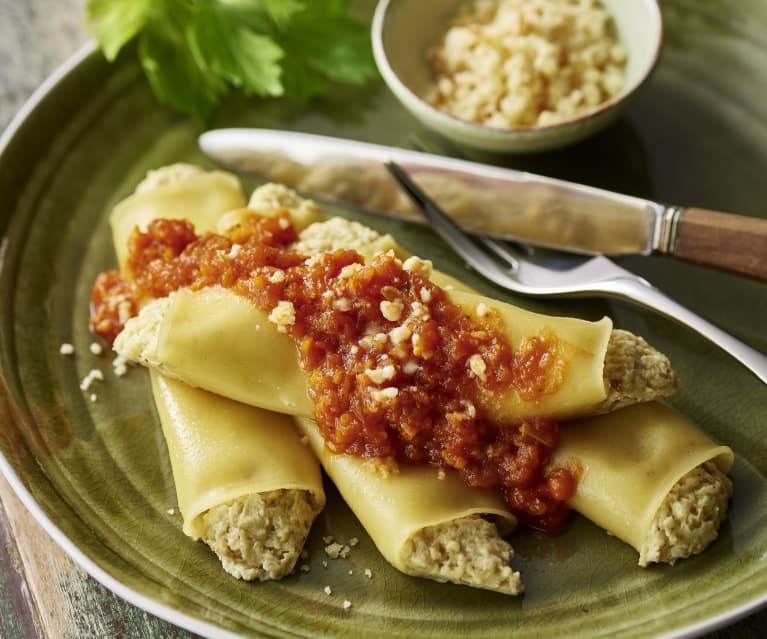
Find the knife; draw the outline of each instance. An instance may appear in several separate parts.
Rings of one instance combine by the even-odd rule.
[[[198,141],[205,154],[228,168],[284,184],[310,196],[334,200],[395,216],[420,221],[420,216],[383,166],[389,160],[397,163],[466,231],[577,253],[617,255],[636,254],[667,254],[679,259],[767,281],[767,220],[693,207],[673,206],[539,175],[454,158],[398,148],[319,135],[268,129],[219,129],[203,133]]]

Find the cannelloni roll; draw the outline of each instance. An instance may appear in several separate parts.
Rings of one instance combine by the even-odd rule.
[[[164,377],[152,371],[152,391],[169,451],[184,534],[207,543],[220,559],[225,570],[234,576],[246,580],[279,579],[292,571],[301,552],[312,523],[324,505],[325,499],[319,464],[310,449],[300,441],[300,435],[290,418],[239,403]],[[150,172],[131,195],[115,207],[110,218],[118,264],[124,264],[130,235],[136,227],[143,227],[158,217],[187,219],[202,231],[214,230],[222,213],[244,207],[245,199],[238,180],[230,174],[218,171],[207,172],[191,165],[177,164]]]
[[[537,314],[474,293],[459,282],[431,269],[430,262],[407,256],[390,235],[382,235],[358,223],[338,218],[325,219],[320,208],[282,186],[269,184],[255,190],[248,204],[267,216],[288,210],[301,234],[292,249],[304,255],[318,255],[340,250],[357,250],[367,261],[388,250],[405,261],[405,266],[429,276],[439,285],[449,289],[449,297],[480,324],[495,315],[506,327],[506,337],[513,348],[522,349],[535,340],[550,339],[549,366],[555,371],[556,387],[530,397],[508,387],[484,407],[495,418],[514,414],[520,418],[543,415],[557,419],[604,412],[621,406],[669,395],[675,388],[675,378],[668,360],[640,338],[623,331],[613,331],[608,317],[596,322]],[[116,351],[131,360],[142,362],[186,382],[265,409],[311,417],[312,409],[291,340],[280,332],[279,318],[260,310],[244,299],[236,300],[231,292],[212,287],[190,294],[182,290],[151,304],[138,319],[130,321],[115,343]],[[216,349],[220,339],[237,339],[240,357],[219,369],[203,369],[196,364],[199,349]],[[204,232],[213,224],[221,232],[238,226],[252,210],[239,208],[216,218],[198,216]],[[116,209],[115,241],[127,245],[127,220],[132,216],[143,223],[147,220],[142,207]],[[185,345],[193,340],[199,348],[191,352]]]
[[[306,376],[299,366],[292,340],[270,321],[268,314],[227,289],[212,287],[198,291],[181,290],[147,305],[136,318],[130,319],[115,342],[115,350],[127,359],[156,369],[167,375],[251,405],[279,412],[310,417],[313,409],[307,394]],[[489,407],[494,415],[514,415],[521,417],[540,415],[561,418],[604,412],[623,405],[668,395],[674,387],[674,379],[667,359],[640,339],[626,332],[612,332],[609,319],[594,323],[573,319],[542,316],[475,295],[456,291],[455,296],[472,315],[482,303],[498,310],[513,329],[509,334],[511,345],[520,344],[524,337],[537,335],[543,325],[562,343],[567,370],[564,381],[556,392],[528,400],[511,388]],[[631,394],[632,387],[641,387],[641,393]]]
[[[128,249],[128,240],[135,227],[145,228],[148,223],[157,218],[188,219],[200,231],[215,230],[219,219],[224,212],[241,208],[247,204],[241,186],[235,175],[220,171],[205,171],[198,167],[186,164],[176,164],[151,171],[130,196],[118,203],[111,212],[110,221],[114,245],[119,265],[123,265]]]
[[[728,501],[732,493],[732,484],[727,475],[733,463],[733,451],[728,447],[717,444],[682,416],[660,403],[651,402],[624,408],[608,415],[581,419],[561,424],[559,445],[551,462],[556,465],[565,465],[575,470],[578,480],[576,494],[569,501],[570,506],[604,529],[634,547],[639,553],[639,565],[644,566],[654,562],[671,563],[702,551],[717,536],[720,523],[726,519]]]
[[[170,458],[184,533],[193,538],[205,541],[219,557],[225,570],[236,577],[247,580],[279,579],[293,570],[314,520],[324,505],[325,497],[320,470],[314,455],[289,417],[247,406],[167,378],[152,372],[152,388]]]
[[[452,471],[441,471],[429,466],[402,466],[390,473],[370,461],[329,451],[314,421],[306,418],[297,418],[296,422],[309,439],[326,472],[386,560],[403,573],[435,580],[467,585],[514,595],[521,593],[523,588],[519,573],[513,570],[510,563],[514,555],[513,549],[500,535],[513,531],[517,520],[508,511],[503,501],[495,491],[470,488]]]

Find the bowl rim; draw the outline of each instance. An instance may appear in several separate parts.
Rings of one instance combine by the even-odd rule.
[[[585,113],[575,118],[548,125],[534,125],[515,127],[501,127],[468,121],[436,108],[409,88],[399,77],[390,64],[383,41],[383,33],[388,11],[396,0],[379,0],[371,25],[371,38],[374,57],[385,81],[394,92],[426,112],[432,117],[446,126],[490,135],[520,137],[534,137],[541,134],[565,129],[594,119],[629,99],[641,85],[647,81],[656,67],[659,60],[664,40],[664,25],[659,0],[642,0],[649,10],[657,26],[657,34],[653,51],[635,81],[629,85],[625,85],[619,92]]]

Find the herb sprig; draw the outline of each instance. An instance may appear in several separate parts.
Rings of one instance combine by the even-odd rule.
[[[113,61],[126,44],[137,38],[140,62],[158,100],[203,122],[208,121],[222,99],[233,90],[256,96],[288,96],[303,101],[324,93],[329,82],[363,84],[377,75],[372,56],[367,26],[349,17],[347,0],[88,0],[86,6],[86,24],[108,60]]]

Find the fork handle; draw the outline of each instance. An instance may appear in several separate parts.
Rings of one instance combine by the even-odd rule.
[[[648,283],[632,278],[621,277],[605,284],[607,288],[612,288],[613,294],[638,303],[664,315],[690,328],[727,352],[757,376],[763,383],[767,384],[767,355],[732,336],[717,326],[686,308]]]
[[[687,261],[736,273],[767,282],[767,219],[763,219],[693,207],[679,208],[676,223],[675,236],[671,241],[670,252],[676,257]]]

